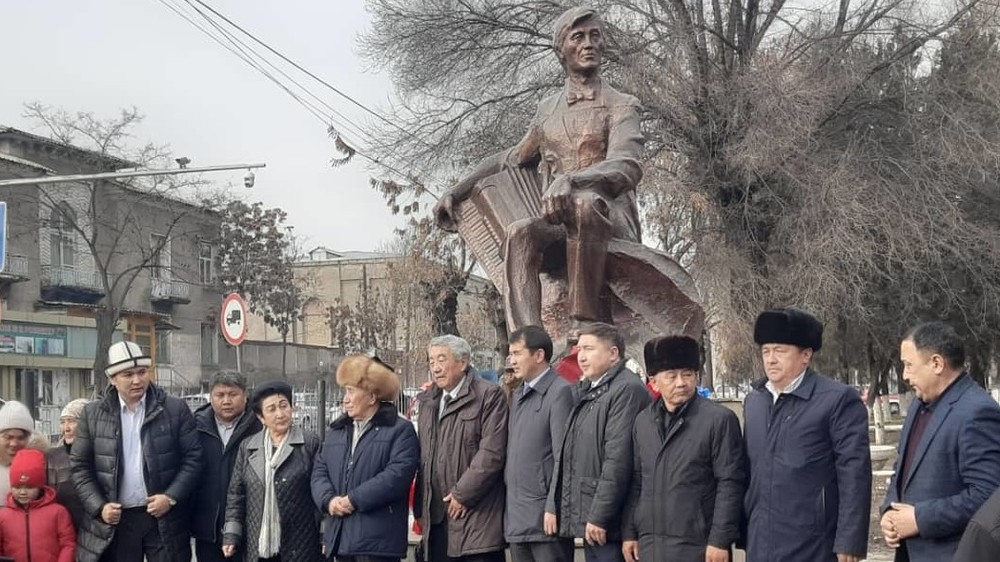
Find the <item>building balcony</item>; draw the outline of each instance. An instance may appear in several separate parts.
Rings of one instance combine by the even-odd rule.
[[[41,265],[41,294],[42,300],[56,302],[68,302],[88,304],[93,304],[99,301],[104,295],[103,286],[97,273],[93,271],[81,270],[72,266],[58,265]]]
[[[26,281],[28,278],[28,260],[26,256],[7,253],[5,257],[5,263],[2,271],[0,271],[0,281],[7,282],[13,282]]]
[[[186,304],[190,304],[190,285],[176,280],[152,278],[150,296],[151,301],[159,303]]]

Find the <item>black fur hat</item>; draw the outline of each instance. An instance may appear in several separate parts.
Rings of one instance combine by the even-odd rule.
[[[666,336],[652,339],[645,344],[644,355],[647,376],[653,376],[662,371],[680,369],[691,369],[699,372],[701,366],[700,347],[697,341],[687,336]]]
[[[795,345],[801,348],[809,348],[818,353],[822,345],[823,326],[816,317],[807,312],[792,308],[782,308],[763,312],[757,317],[754,330],[754,340],[758,346],[769,343]]]

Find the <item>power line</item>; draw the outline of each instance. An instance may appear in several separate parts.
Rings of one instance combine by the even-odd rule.
[[[365,132],[362,128],[348,117],[333,107],[312,91],[278,66],[268,60],[249,45],[223,27],[189,0],[185,0],[190,6],[210,24],[226,37],[233,44],[252,53],[258,59],[263,62],[283,76],[334,115],[341,119],[341,123],[329,116],[330,121],[340,129],[350,129],[351,134],[363,138],[368,135],[370,141],[375,139],[370,134]]]
[[[341,130],[350,129],[311,102],[304,99],[253,59],[256,57],[276,70],[323,105],[340,116],[358,131],[362,129],[330,106],[319,97],[246,44],[221,27],[206,14],[193,5],[190,6],[223,35],[232,45],[228,44],[207,28],[193,20],[189,15],[165,0],[157,0],[273,82],[326,126],[330,127],[346,149],[337,147],[350,155],[355,154],[404,178],[410,178],[411,174],[401,171],[384,160],[370,156],[349,139],[345,139]],[[251,35],[204,3],[199,1],[200,4],[262,45],[296,68],[332,89],[337,90],[330,86]],[[365,107],[361,106],[365,110],[392,124],[384,118]],[[429,174],[416,170],[429,178]],[[354,103],[360,105],[358,101],[350,100]],[[184,0],[190,5],[191,0]]]
[[[256,70],[262,73],[276,84],[280,88],[284,90],[305,108],[322,122],[326,124],[328,120],[313,106],[304,102],[293,92],[287,88],[265,70],[258,65],[250,56],[238,50],[224,41],[193,19],[187,14],[165,0],[159,0],[159,2],[173,11],[216,42]]]
[[[399,125],[366,106],[306,69],[273,48],[201,0],[194,0],[227,23],[232,26],[269,51],[297,69],[331,90],[345,99],[373,116],[421,143],[427,145],[423,141]]]

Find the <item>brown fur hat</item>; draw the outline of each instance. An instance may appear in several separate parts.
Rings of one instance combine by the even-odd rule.
[[[342,360],[337,369],[336,379],[339,386],[354,386],[372,393],[379,401],[393,401],[398,398],[400,387],[400,381],[396,373],[383,363],[364,355],[351,355]]]

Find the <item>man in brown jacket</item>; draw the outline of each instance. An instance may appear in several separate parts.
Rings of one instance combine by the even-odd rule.
[[[456,336],[447,335],[432,339],[427,350],[434,386],[416,397],[420,404],[418,430],[421,452],[421,464],[417,476],[417,500],[414,505],[415,516],[420,518],[424,530],[428,559],[434,562],[502,562],[504,558],[503,515],[505,495],[502,483],[507,439],[508,405],[501,387],[478,376],[470,366],[471,348],[465,340]]]

